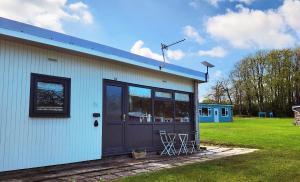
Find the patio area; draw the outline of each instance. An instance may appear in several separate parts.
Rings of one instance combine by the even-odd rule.
[[[147,155],[147,158],[143,159],[133,159],[126,156],[107,158],[100,160],[62,165],[31,169],[0,173],[0,181],[98,181],[108,181],[145,172],[149,172],[169,168],[200,162],[222,158],[235,155],[250,153],[255,151],[258,149],[238,148],[233,148],[217,146],[204,146],[208,149],[193,154],[177,156],[162,156],[152,153]]]

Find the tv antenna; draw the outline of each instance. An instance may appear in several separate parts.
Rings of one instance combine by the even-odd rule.
[[[187,39],[182,39],[182,40],[175,42],[171,44],[167,45],[163,43],[161,43],[161,48],[163,59],[163,64],[159,66],[160,71],[165,65],[166,60],[165,59],[165,52],[163,51],[168,50],[168,48],[174,45],[182,42],[186,40]]]

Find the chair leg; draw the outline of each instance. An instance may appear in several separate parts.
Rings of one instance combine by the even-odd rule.
[[[171,155],[170,152],[170,144],[164,144],[164,149],[161,153],[161,155],[162,155],[166,154],[170,156]]]
[[[184,151],[186,155],[188,154],[187,145],[185,142],[184,147]]]
[[[183,153],[187,154],[188,153],[186,143],[182,143],[182,144],[178,153],[179,156],[181,154],[179,153]]]
[[[178,154],[179,156],[182,151],[183,146],[182,143],[178,152]]]
[[[167,152],[169,156],[173,155],[171,153],[171,146],[170,142],[167,146]]]
[[[191,154],[196,151],[195,146],[195,141],[191,141],[191,147],[192,145]]]
[[[173,155],[176,155],[176,150],[173,142],[171,146],[171,147]]]

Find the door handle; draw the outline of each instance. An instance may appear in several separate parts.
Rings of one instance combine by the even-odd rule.
[[[122,121],[125,122],[126,120],[126,114],[123,114],[122,117]]]

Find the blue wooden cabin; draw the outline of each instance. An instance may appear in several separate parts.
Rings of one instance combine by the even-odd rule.
[[[233,113],[233,105],[215,104],[199,103],[199,122],[231,122],[234,120],[232,119]]]

